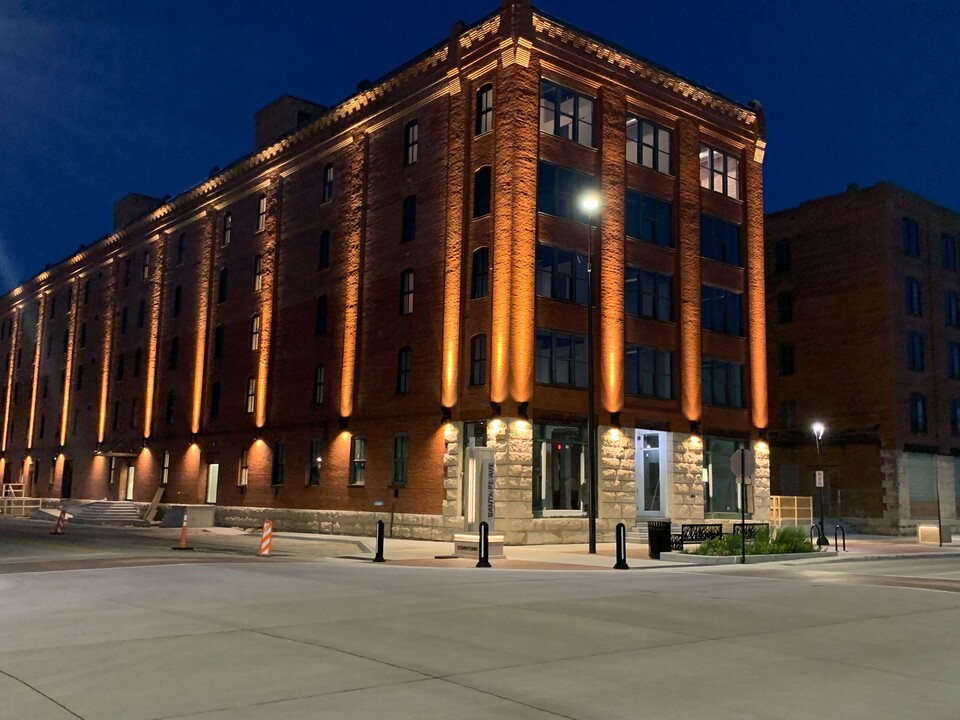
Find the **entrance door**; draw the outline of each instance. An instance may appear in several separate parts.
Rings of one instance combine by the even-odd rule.
[[[664,500],[665,472],[666,433],[662,432],[638,429],[635,436],[636,477],[637,497],[637,515],[647,517],[661,517],[665,515],[666,505]]]
[[[540,457],[540,463],[534,474],[534,512],[544,515],[569,515],[585,511],[589,500],[585,478],[586,459],[584,433],[579,426],[546,426],[538,426],[538,434],[543,433],[534,446]]]
[[[210,504],[216,504],[217,499],[219,468],[219,463],[208,463],[207,478],[206,502]]]
[[[476,447],[472,442],[467,451],[466,486],[464,490],[466,528],[471,531],[478,531],[480,522],[487,522],[490,531],[494,530],[495,502],[495,472],[494,453],[492,448]]]
[[[134,498],[134,491],[135,469],[134,465],[128,465],[126,471],[125,500],[132,501]]]
[[[72,460],[64,458],[61,484],[61,498],[70,498],[72,494],[72,481],[73,471]]]

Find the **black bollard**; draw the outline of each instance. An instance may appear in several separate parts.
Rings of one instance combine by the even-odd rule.
[[[376,554],[372,562],[378,562],[380,563],[385,562],[384,553],[384,523],[381,519],[377,521],[376,538]]]
[[[618,523],[616,527],[616,561],[614,569],[629,569],[626,556],[626,528],[624,523]]]
[[[486,521],[480,523],[480,534],[478,551],[479,557],[476,568],[487,568],[491,567],[489,560],[489,527]]]

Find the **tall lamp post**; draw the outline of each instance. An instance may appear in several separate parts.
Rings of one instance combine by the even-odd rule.
[[[819,536],[817,542],[818,546],[828,546],[829,542],[825,534],[824,511],[824,481],[822,478],[823,465],[822,467],[821,444],[821,440],[825,430],[825,425],[818,421],[812,424],[812,429],[816,441],[817,457],[817,474],[819,496],[820,512]]]
[[[593,295],[593,235],[594,221],[600,209],[600,195],[594,191],[586,191],[579,198],[581,208],[587,217],[588,233],[587,276],[587,392],[588,396],[587,433],[587,443],[589,474],[588,483],[589,500],[588,505],[588,552],[596,555],[597,521],[598,511],[597,463],[595,403],[594,396],[594,378]]]

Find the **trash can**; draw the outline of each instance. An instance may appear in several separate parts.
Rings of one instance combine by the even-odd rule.
[[[671,552],[671,521],[650,521],[647,523],[648,531],[648,541],[649,557],[652,559],[660,559],[661,552]]]

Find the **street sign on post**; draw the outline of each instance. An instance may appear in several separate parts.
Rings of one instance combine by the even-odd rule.
[[[821,488],[825,487],[824,478],[824,471],[818,469],[815,473],[816,487]]]
[[[734,452],[731,458],[730,465],[732,471],[738,480],[742,480],[745,485],[752,484],[756,468],[754,455],[749,449],[741,448]]]

